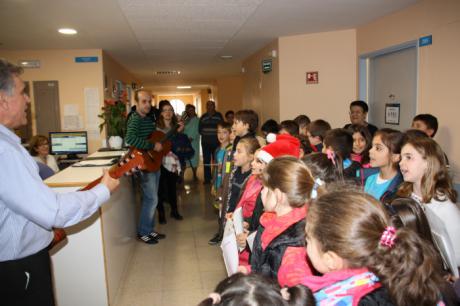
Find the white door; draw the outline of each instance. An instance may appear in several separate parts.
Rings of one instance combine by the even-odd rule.
[[[369,58],[369,109],[369,122],[380,128],[391,128],[403,131],[411,127],[412,118],[416,115],[417,83],[417,48],[414,46],[408,48],[375,56]],[[398,108],[399,110],[399,123],[397,123],[398,119]]]

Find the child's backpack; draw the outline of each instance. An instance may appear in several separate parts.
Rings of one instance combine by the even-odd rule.
[[[179,159],[181,163],[181,164],[185,164],[186,161],[190,159],[194,156],[195,152],[189,139],[188,136],[183,133],[177,133],[172,136],[170,140],[172,144],[172,151]]]

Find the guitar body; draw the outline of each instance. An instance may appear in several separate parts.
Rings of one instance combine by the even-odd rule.
[[[148,141],[154,143],[158,142],[162,143],[163,149],[158,152],[152,149],[147,151],[145,155],[144,166],[144,170],[148,172],[154,172],[159,170],[161,166],[163,157],[168,154],[171,150],[172,146],[171,142],[169,140],[165,140],[166,134],[160,131],[155,131],[149,136]]]

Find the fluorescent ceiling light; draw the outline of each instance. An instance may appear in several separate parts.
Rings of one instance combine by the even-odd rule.
[[[234,57],[231,55],[221,55],[220,58],[225,60],[227,59],[231,59]]]
[[[69,35],[73,35],[77,34],[77,31],[75,29],[69,28],[60,28],[62,29],[58,29],[58,32],[62,34]]]
[[[18,65],[24,68],[40,68],[40,61],[38,60],[25,60],[23,59],[18,62]]]
[[[192,87],[190,86],[177,86],[177,89],[189,89]]]

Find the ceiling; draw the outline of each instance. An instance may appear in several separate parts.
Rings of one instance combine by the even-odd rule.
[[[242,60],[278,37],[283,36],[353,28],[413,4],[418,0],[0,0],[0,49],[59,49],[102,48],[146,84],[206,84],[220,76],[240,74]],[[70,27],[77,29],[78,35],[65,37],[58,33],[57,28]],[[181,71],[181,75],[169,76],[155,76],[154,71]],[[220,55],[233,55],[231,60],[222,60]]]

